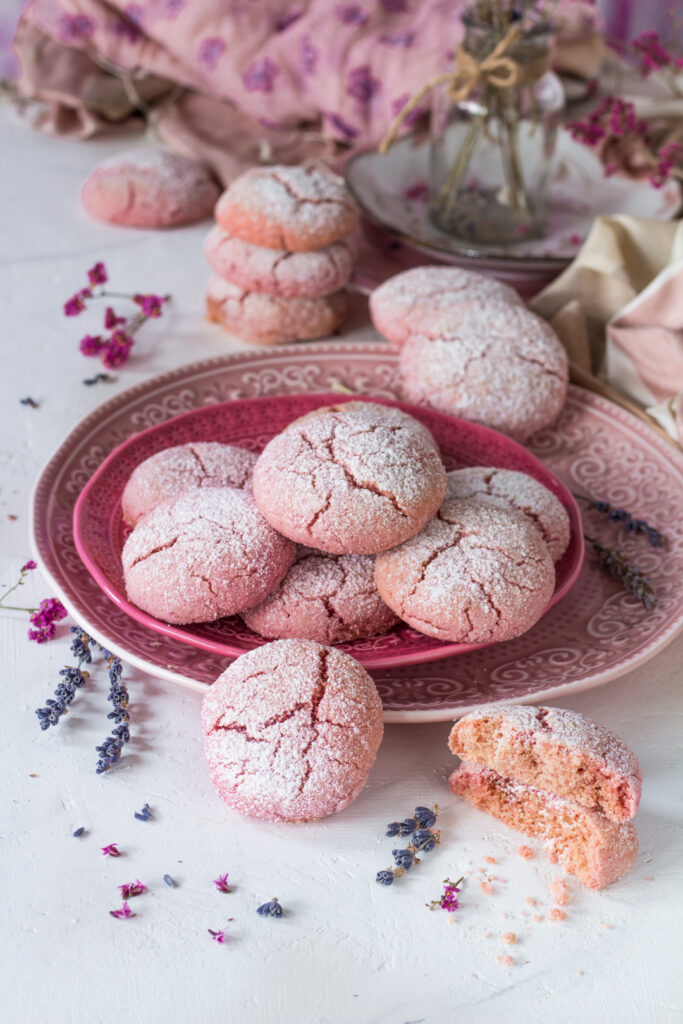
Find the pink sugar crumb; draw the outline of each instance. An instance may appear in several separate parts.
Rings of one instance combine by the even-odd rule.
[[[490,856],[486,856],[484,859],[486,863],[491,864],[495,864],[497,863],[496,858]]]
[[[534,855],[534,854],[531,848],[525,845],[523,845],[518,848],[517,852],[519,856],[526,860],[531,859]]]
[[[561,879],[555,879],[551,885],[551,889],[555,902],[559,906],[563,906],[569,903],[571,896],[565,881]]]
[[[516,944],[517,940],[516,934],[512,932],[505,932],[502,936],[503,941],[507,944],[510,945]]]
[[[562,921],[566,919],[566,913],[563,909],[555,907],[550,910],[547,915],[547,920],[558,921]]]
[[[486,882],[481,882],[480,887],[481,891],[486,894],[493,894],[493,888],[490,884]]]
[[[531,906],[535,906],[537,901],[532,897],[528,896],[525,899],[525,901],[526,905]]]
[[[509,967],[514,965],[515,961],[513,957],[509,955],[498,957],[499,962],[504,966]]]
[[[543,917],[542,916],[537,914],[538,915],[534,915],[534,921],[537,923],[541,922],[543,919]]]

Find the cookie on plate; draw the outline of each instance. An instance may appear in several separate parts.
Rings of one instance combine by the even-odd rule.
[[[269,638],[299,638],[334,644],[384,633],[399,621],[377,592],[374,574],[374,558],[369,555],[336,555],[300,546],[295,562],[278,588],[258,605],[243,612],[241,617],[249,627],[262,636]]]
[[[399,364],[403,393],[408,401],[428,406],[438,411],[478,422],[521,440],[553,422],[565,405],[568,377],[568,362],[565,349],[548,323],[521,305],[492,301],[463,303],[429,331],[417,330],[406,340],[401,350]]]
[[[396,346],[400,346],[414,333],[430,335],[441,323],[445,315],[456,314],[461,303],[473,300],[482,302],[495,301],[522,305],[522,299],[516,291],[493,277],[454,267],[427,266],[413,268],[395,275],[374,290],[370,298],[370,313],[376,329]]]
[[[254,496],[264,516],[277,530],[299,543],[337,554],[370,554],[390,548],[418,532],[439,508],[446,488],[446,473],[434,442],[421,424],[399,410],[400,418],[386,412],[384,407],[367,401],[317,411],[295,421],[267,444],[256,464],[253,479]]]
[[[221,190],[202,163],[190,158],[163,150],[142,148],[132,150],[107,158],[92,171],[83,185],[81,195],[83,205],[90,216],[97,220],[113,224],[144,228],[166,228],[195,222],[210,217]]]
[[[448,472],[447,498],[469,499],[477,502],[523,513],[538,530],[546,544],[554,561],[558,561],[568,546],[570,538],[570,521],[568,513],[557,497],[546,487],[529,475],[521,472],[493,467],[474,466]]]
[[[242,488],[249,485],[257,456],[248,450],[235,446],[213,442],[195,442],[170,447],[152,455],[137,466],[126,483],[121,499],[123,520],[131,525],[135,525],[139,519],[164,501],[176,498],[186,491],[202,488],[217,487],[229,487]]]
[[[459,643],[493,643],[519,636],[534,625],[546,608],[555,588],[554,566],[547,547],[536,530],[523,515],[464,500],[448,499],[420,533],[392,549],[377,555],[375,569],[377,587],[383,599],[403,621],[428,636]]]
[[[202,705],[202,724],[210,776],[221,798],[239,813],[273,822],[313,821],[344,809],[357,795],[368,777],[383,735],[382,705],[372,678],[356,660],[344,652],[306,640],[286,639],[267,644],[236,659],[207,692]]]
[[[134,605],[164,622],[179,624],[210,621],[239,612],[259,602],[280,583],[295,558],[295,546],[271,527],[259,512],[251,493],[246,490],[216,487],[189,491],[177,499],[163,502],[141,519],[125,542],[122,558],[127,596]]]
[[[276,165],[251,168],[234,181],[218,201],[215,213],[218,224],[230,234],[254,245],[293,252],[304,252],[322,248],[348,236],[357,225],[358,211],[343,182],[328,171],[319,167]]]

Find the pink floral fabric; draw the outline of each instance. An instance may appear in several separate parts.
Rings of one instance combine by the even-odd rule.
[[[447,68],[462,36],[461,16],[463,5],[459,0],[362,0],[356,3],[338,3],[331,0],[152,0],[140,4],[119,0],[33,0],[24,16],[24,25],[71,50],[95,56],[122,70],[141,69],[232,105],[271,129],[291,129],[306,122],[321,123],[326,134],[355,146],[373,145],[382,137],[390,121],[427,78]],[[30,92],[32,67],[19,48],[22,80]]]

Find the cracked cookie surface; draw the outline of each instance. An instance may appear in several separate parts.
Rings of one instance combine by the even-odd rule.
[[[548,550],[537,531],[521,514],[462,500],[448,499],[421,533],[395,548],[377,556],[375,570],[378,589],[385,602],[409,625],[427,635],[462,643],[484,643],[502,641],[522,634],[539,619],[552,595],[555,583],[554,567]]]
[[[317,411],[290,424],[283,432],[270,441],[256,463],[253,480],[254,495],[263,514],[276,529],[299,543],[337,554],[371,554],[393,546],[418,532],[439,507],[446,488],[446,473],[431,435],[408,414],[368,402],[357,402]]]
[[[302,638],[328,644],[342,642],[383,633],[395,625],[398,619],[381,598],[375,584],[374,557],[369,555],[335,555],[300,546],[295,562],[278,588],[260,604],[244,612],[241,617],[250,628],[266,638]]]
[[[568,546],[570,538],[570,522],[568,513],[557,497],[547,488],[532,477],[524,473],[492,467],[468,467],[449,472],[446,498],[456,498],[467,499],[508,510],[512,509],[525,515],[538,530],[546,544],[554,561],[558,561]]]
[[[245,290],[215,274],[209,283],[206,296],[207,319],[220,325],[228,332],[236,335],[253,344],[270,345],[327,336],[337,330],[345,318],[347,307],[347,295],[343,290],[327,295],[311,298],[296,297],[287,298]]]
[[[126,592],[132,603],[162,621],[179,624],[210,621],[239,612],[259,602],[279,584],[294,559],[295,547],[290,541],[276,533],[259,512],[251,493],[245,490],[215,487],[188,492],[177,499],[164,502],[140,520],[126,541],[122,555]]]
[[[487,302],[464,302],[427,328],[411,334],[401,349],[399,364],[403,392],[408,401],[432,407],[438,411],[482,423],[518,439],[524,439],[554,421],[564,405],[568,379],[568,362],[565,350],[549,324],[521,305],[493,301]]]
[[[91,217],[104,222],[144,228],[161,228],[196,222],[210,216],[220,193],[220,189],[203,164],[191,158],[159,149],[135,149],[107,158],[95,167],[83,184],[81,195],[83,206]]]
[[[196,442],[171,447],[154,454],[137,466],[126,483],[121,499],[123,519],[130,525],[135,525],[142,516],[164,501],[176,498],[188,490],[215,487],[234,487],[240,489],[249,485],[257,456],[248,450],[235,446],[213,442]]]
[[[357,208],[342,182],[327,171],[314,167],[276,165],[252,168],[236,179],[218,201],[215,213],[218,224],[234,236],[258,246],[295,252],[320,249],[350,234],[358,220]]]
[[[294,297],[313,298],[335,292],[344,287],[352,276],[357,246],[354,235],[315,251],[294,252],[257,246],[231,235],[216,224],[205,239],[204,253],[207,261],[216,274],[244,290],[289,298]]]
[[[522,299],[515,290],[494,278],[455,267],[426,266],[413,268],[390,278],[373,291],[370,300],[370,311],[373,322],[378,331],[396,346],[400,346],[414,333],[429,332],[439,324],[444,314],[456,314],[459,303],[471,300],[487,301],[493,300],[522,305]]]
[[[222,800],[240,813],[270,821],[312,821],[340,810],[355,798],[366,780],[383,735],[382,707],[374,682],[362,666],[346,653],[307,640],[289,639],[269,643],[238,658],[211,687],[202,704],[202,724],[211,778]]]

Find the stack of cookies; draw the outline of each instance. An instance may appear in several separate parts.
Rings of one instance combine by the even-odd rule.
[[[449,738],[449,748],[463,760],[450,779],[450,791],[516,829],[542,840],[552,862],[558,862],[588,888],[600,889],[623,876],[634,864],[638,848],[637,833],[631,821],[637,810],[641,793],[642,773],[636,756],[622,740],[608,729],[575,712],[557,708],[500,705],[476,710],[455,724]]]
[[[526,308],[517,292],[495,279],[454,267],[417,267],[391,278],[374,291],[369,304],[375,328],[400,350],[399,365],[403,394],[407,401],[489,426],[522,441],[551,423],[564,407],[568,378],[568,359],[564,348],[549,323]]]
[[[338,329],[346,316],[347,302],[345,287],[352,276],[356,252],[357,209],[342,182],[326,170],[313,166],[277,166],[252,168],[234,182],[218,201],[215,212],[217,223],[206,238],[205,256],[214,273],[206,294],[207,318],[252,344],[267,345],[326,336]]]

